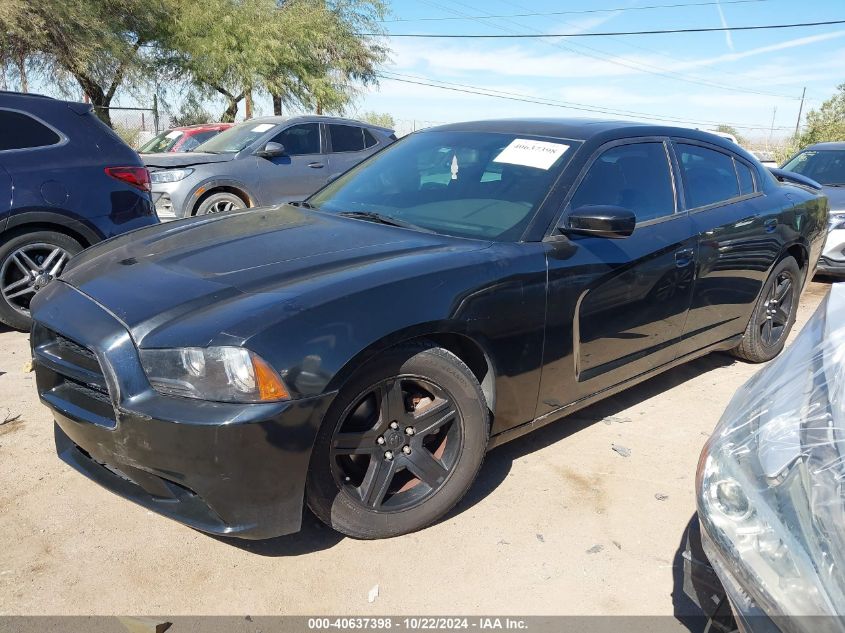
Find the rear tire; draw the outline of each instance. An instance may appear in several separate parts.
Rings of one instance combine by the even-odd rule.
[[[803,274],[794,257],[788,256],[777,263],[763,287],[741,342],[731,353],[742,360],[754,363],[766,362],[777,356],[782,350],[796,318],[801,286],[803,281]]]
[[[246,208],[245,202],[237,194],[226,192],[219,192],[212,194],[200,202],[195,213],[197,216],[231,211]]]
[[[489,431],[489,413],[479,383],[466,365],[455,354],[431,344],[411,344],[390,349],[357,371],[342,389],[328,411],[317,437],[310,463],[306,491],[307,503],[317,517],[334,529],[352,538],[375,539],[397,536],[421,529],[443,516],[464,496],[478,473],[486,451]]]
[[[69,259],[84,249],[80,243],[65,234],[53,231],[35,231],[16,235],[0,243],[0,322],[19,330],[28,330],[31,324],[29,306],[32,296],[61,273]]]

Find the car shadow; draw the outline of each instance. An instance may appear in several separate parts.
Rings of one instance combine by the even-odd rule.
[[[303,555],[325,550],[331,548],[346,537],[325,525],[306,507],[303,516],[302,525],[300,531],[294,534],[261,540],[250,540],[214,535],[207,535],[214,539],[250,553],[266,557],[287,557]]]
[[[575,413],[572,417],[548,425],[493,450],[487,455],[484,465],[475,482],[463,499],[440,522],[450,520],[475,505],[494,491],[507,477],[514,460],[567,438],[579,431],[696,377],[713,370],[733,364],[738,361],[726,354],[714,353],[655,377]],[[254,554],[267,557],[283,557],[303,555],[331,548],[346,537],[326,526],[306,508],[301,530],[295,534],[257,541],[210,535],[214,539]]]
[[[713,353],[666,372],[574,413],[570,416],[544,426],[491,451],[486,457],[481,472],[467,494],[443,520],[448,520],[470,508],[493,492],[507,477],[515,460],[567,438],[590,426],[684,383],[710,371],[731,365],[739,361],[725,353]]]

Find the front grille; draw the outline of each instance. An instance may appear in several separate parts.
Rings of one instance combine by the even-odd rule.
[[[38,384],[41,397],[56,408],[76,419],[111,428],[115,426],[115,416],[105,376],[95,353],[84,345],[37,324],[33,330],[33,352],[39,375]]]

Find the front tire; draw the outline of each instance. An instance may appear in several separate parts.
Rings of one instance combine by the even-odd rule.
[[[419,530],[443,516],[464,496],[478,473],[486,451],[489,429],[489,413],[479,383],[466,365],[451,352],[430,344],[412,344],[390,349],[360,369],[341,390],[328,412],[316,440],[310,463],[306,491],[308,505],[323,522],[343,534],[360,539],[387,538]]]
[[[19,330],[28,330],[31,324],[29,307],[32,297],[47,284],[60,274],[69,259],[84,249],[80,243],[65,234],[52,231],[35,231],[17,235],[0,244],[0,322]]]
[[[782,350],[796,318],[803,275],[795,259],[788,255],[775,266],[763,287],[741,342],[731,353],[738,358],[754,363],[766,362],[777,356]]]

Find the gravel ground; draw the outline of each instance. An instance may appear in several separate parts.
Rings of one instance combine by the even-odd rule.
[[[682,533],[694,512],[693,481],[699,451],[735,390],[759,368],[716,353],[671,371],[491,452],[469,496],[445,520],[419,533],[376,543],[342,538],[308,515],[301,533],[260,543],[213,538],[151,513],[100,488],[59,461],[54,453],[51,417],[35,396],[34,376],[23,369],[29,360],[28,335],[0,329],[0,419],[21,416],[0,426],[0,615],[145,614],[191,615],[196,614],[558,614],[671,615],[690,610],[677,588]],[[813,282],[803,294],[795,330],[801,328],[829,288],[827,283]],[[614,444],[631,452],[627,457],[611,449]],[[379,593],[371,603],[367,597],[376,585]]]

